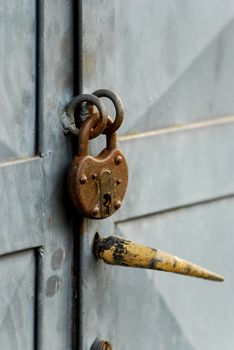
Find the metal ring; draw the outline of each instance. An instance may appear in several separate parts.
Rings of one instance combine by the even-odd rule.
[[[124,107],[122,102],[120,98],[117,93],[114,92],[106,89],[101,89],[94,91],[93,94],[98,97],[106,97],[110,99],[113,103],[116,111],[116,116],[114,121],[113,124],[108,127],[105,128],[104,132],[105,134],[109,134],[113,133],[121,126],[124,116]]]
[[[107,134],[106,131],[109,127],[113,125],[113,121],[109,115],[108,117],[106,127],[102,133],[103,134]]]
[[[68,116],[70,120],[70,129],[73,135],[77,136],[79,133],[79,129],[76,127],[74,113],[78,105],[83,102],[86,102],[96,106],[99,112],[100,118],[99,122],[97,124],[93,130],[91,130],[89,138],[91,139],[96,137],[100,135],[105,129],[106,128],[107,120],[108,117],[106,108],[104,103],[97,97],[93,95],[89,94],[82,94],[73,98],[66,108],[66,111]]]

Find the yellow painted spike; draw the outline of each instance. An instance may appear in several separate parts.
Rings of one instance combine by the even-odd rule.
[[[165,252],[126,240],[120,237],[110,236],[106,238],[101,238],[96,234],[95,241],[95,245],[94,247],[96,256],[101,259],[106,263],[116,265],[149,269],[158,270],[175,273],[216,281],[224,281],[223,277],[217,274],[203,268],[197,265]]]

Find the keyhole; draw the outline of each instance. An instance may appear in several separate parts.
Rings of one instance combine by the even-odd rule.
[[[110,208],[109,208],[111,204],[111,196],[107,193],[103,195],[103,204],[106,208],[106,213],[109,214]]]

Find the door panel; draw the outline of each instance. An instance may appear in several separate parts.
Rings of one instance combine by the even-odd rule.
[[[182,124],[232,114],[234,108],[232,94],[234,87],[233,73],[231,69],[234,54],[233,33],[233,24],[234,6],[232,0],[218,1],[176,1],[165,2],[158,0],[148,0],[144,3],[140,0],[131,0],[125,1],[124,8],[121,0],[111,3],[107,0],[102,1],[88,0],[83,5],[83,73],[84,91],[89,92],[103,86],[118,91],[123,99],[127,116],[120,130],[121,135],[130,132],[136,133],[176,124]]]
[[[80,350],[89,349],[96,338],[110,340],[114,349],[123,350],[143,349],[148,350],[179,350],[232,349],[234,341],[231,327],[233,323],[232,266],[233,191],[233,116],[234,108],[232,95],[233,87],[233,21],[234,7],[232,1],[169,1],[134,1],[116,2],[88,0],[82,3],[82,48],[81,52],[83,91],[89,93],[99,88],[109,88],[119,93],[125,105],[125,118],[119,134],[120,147],[125,152],[129,165],[129,187],[123,206],[114,217],[101,221],[84,220],[80,238],[81,253],[80,257],[81,273],[80,317],[81,323]],[[221,284],[155,271],[140,270],[106,265],[93,256],[93,239],[96,232],[103,236],[115,234],[177,255],[224,275],[226,281]],[[98,138],[95,152],[101,143]]]
[[[89,349],[95,337],[108,339],[116,349],[122,350],[143,347],[147,349],[200,349],[213,348],[218,350],[222,347],[232,349],[234,342],[232,331],[234,310],[233,289],[233,270],[232,257],[233,241],[232,228],[234,224],[233,219],[234,202],[233,197],[169,211],[119,223],[114,228],[107,224],[96,224],[83,228],[89,232],[80,238],[85,251],[82,261],[82,267],[83,303],[82,307],[83,319],[83,339]],[[163,272],[104,265],[103,261],[97,261],[92,254],[93,236],[96,231],[101,232],[103,236],[114,234],[154,247],[167,251],[225,275],[225,283],[221,284]]]
[[[215,271],[225,274],[225,284],[219,284],[193,278],[157,271],[144,271],[114,267],[120,280],[119,287],[124,286],[124,292],[119,293],[118,300],[122,320],[128,320],[128,332],[135,335],[128,349],[133,349],[141,344],[143,337],[146,349],[180,349],[182,339],[186,338],[190,346],[186,345],[185,349],[205,349],[210,348],[218,350],[222,348],[232,349],[234,345],[233,329],[234,317],[234,299],[233,295],[234,281],[233,275],[234,273],[232,261],[234,216],[234,199],[230,198],[170,211],[117,224],[116,232],[121,236],[167,251]],[[117,339],[122,339],[127,343],[127,333],[125,336],[123,322],[118,322],[118,329],[120,329]],[[134,306],[137,316],[134,322],[129,315],[129,307],[133,314]],[[161,340],[160,333],[168,335],[168,342]],[[174,320],[175,324],[168,325],[167,321],[171,316]],[[119,343],[116,349],[124,349],[124,346]],[[161,310],[160,304],[166,305],[165,310]]]
[[[38,45],[39,55],[39,99],[38,103],[39,119],[39,150],[38,150],[43,162],[43,186],[42,190],[43,198],[43,240],[38,255],[38,276],[37,345],[39,350],[50,349],[62,350],[71,348],[72,339],[71,335],[72,327],[72,274],[73,244],[73,232],[65,204],[64,187],[64,182],[68,166],[71,160],[71,147],[70,140],[64,137],[61,124],[61,117],[67,104],[73,96],[73,5],[71,1],[57,0],[55,1],[41,1],[39,5],[39,41]]]
[[[194,124],[190,124],[183,127],[179,127],[169,128],[142,134],[128,135],[120,138],[120,146],[126,155],[129,166],[129,188],[122,208],[116,215],[118,221],[159,211],[174,207],[185,205],[227,195],[234,193],[234,182],[229,180],[234,177],[234,165],[232,161],[232,151],[234,128],[234,117],[216,119],[212,121]]]
[[[64,179],[71,156],[70,140],[64,137],[61,125],[61,119],[65,106],[73,95],[73,20],[72,3],[68,1],[18,1],[12,0],[5,2],[0,0],[1,50],[0,89],[2,96],[2,110],[0,134],[0,237],[1,241],[0,260],[1,283],[0,290],[0,313],[1,317],[0,338],[0,347],[5,350],[57,349],[58,350],[71,349],[72,335],[72,280],[73,238],[71,225],[64,204]]]
[[[139,118],[133,125],[132,130],[138,130],[145,131],[161,127],[169,126],[175,124],[182,124],[230,115],[233,113],[233,100],[232,96],[233,86],[233,79],[230,80],[230,67],[234,59],[234,45],[233,47],[234,25],[231,19],[210,41],[199,53],[177,78],[172,82],[162,95],[152,101]],[[144,122],[147,118],[147,123]],[[226,8],[226,1],[224,3]]]
[[[35,336],[34,332],[35,316],[36,271],[36,267],[35,252],[32,250],[22,252],[18,252],[0,257],[0,271],[2,283],[2,290],[0,302],[1,315],[0,322],[0,336],[2,349],[18,349],[16,350],[34,349]]]
[[[31,156],[35,154],[36,118],[35,114],[36,110],[36,94],[35,96],[36,83],[36,1],[22,0],[16,2],[12,0],[8,1],[0,0],[0,29],[1,35],[0,58],[1,63],[0,70],[1,120],[0,161],[4,161],[21,157]]]
[[[8,162],[0,164],[0,188],[1,208],[0,212],[1,232],[1,238],[0,253],[5,254],[12,251],[17,251],[21,249],[25,249],[38,246],[43,242],[43,221],[42,223],[43,212],[42,199],[43,201],[42,184],[42,172],[41,161],[39,157],[35,157],[22,160]]]

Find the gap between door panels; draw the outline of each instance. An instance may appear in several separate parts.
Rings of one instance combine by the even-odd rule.
[[[82,329],[82,323],[80,311],[81,307],[82,299],[81,282],[80,284],[81,276],[82,265],[81,256],[82,256],[81,251],[80,236],[83,231],[83,220],[79,218],[75,214],[75,218],[73,222],[73,240],[74,244],[73,249],[73,296],[72,319],[72,349],[81,349]],[[73,79],[73,95],[76,96],[82,93],[83,88],[82,59],[82,0],[73,1],[73,39],[74,37],[73,46],[73,60],[74,64],[73,71],[74,72]],[[75,151],[77,145],[75,141],[73,144],[73,150]]]

